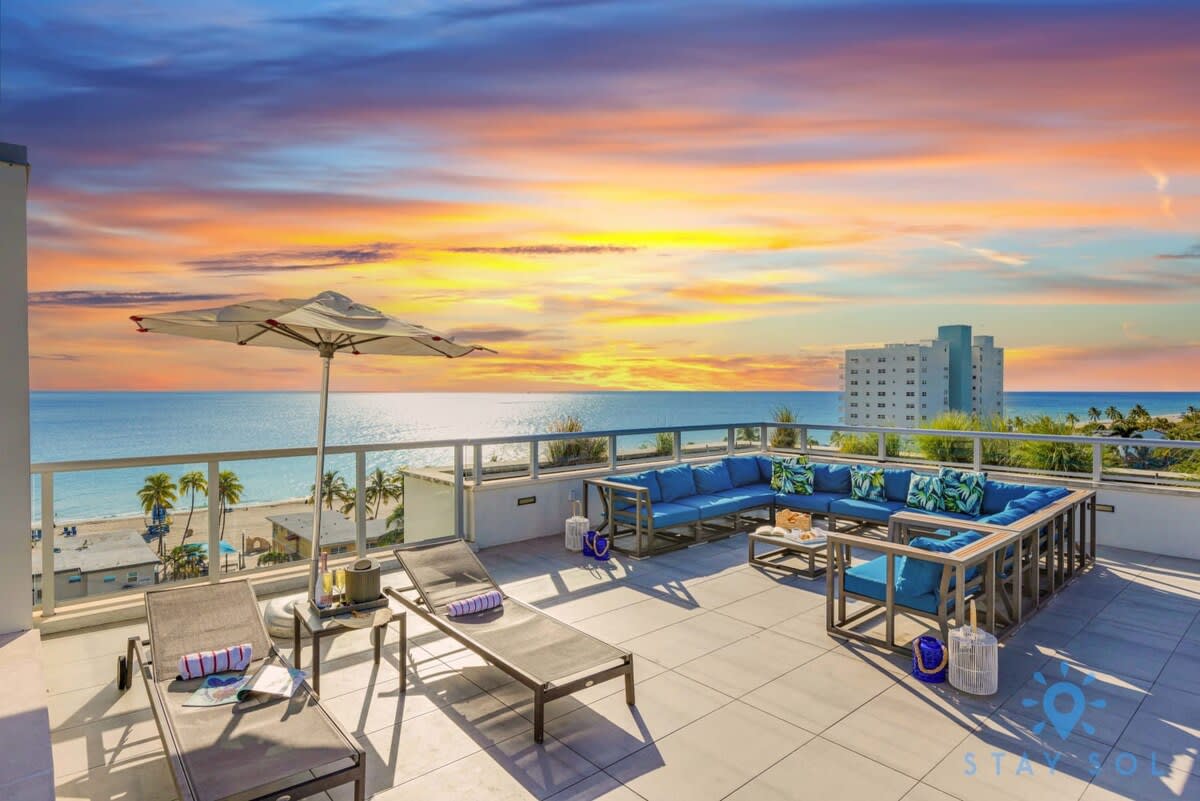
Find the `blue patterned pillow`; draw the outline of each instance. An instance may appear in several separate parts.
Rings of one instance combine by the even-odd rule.
[[[938,476],[924,475],[914,473],[910,481],[906,502],[907,506],[928,511],[944,511],[943,488],[942,481]]]
[[[771,487],[774,491],[786,494],[792,494],[811,495],[813,491],[814,475],[812,465],[798,462],[795,458],[773,459],[772,470]]]
[[[885,501],[885,476],[883,468],[857,465],[852,465],[850,469],[851,473],[851,498],[856,500]]]
[[[974,517],[979,515],[982,507],[985,485],[987,478],[986,473],[982,472],[959,471],[948,467],[941,467],[939,474],[943,487],[943,496],[945,511],[965,514]]]

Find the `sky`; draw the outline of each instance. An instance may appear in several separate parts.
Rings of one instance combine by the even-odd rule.
[[[834,389],[843,348],[931,338],[939,324],[968,323],[1006,348],[1009,390],[1197,390],[1200,384],[1200,15],[1186,2],[987,3],[529,0],[390,2],[7,0],[0,8],[0,140],[26,144],[33,164],[29,206],[31,374],[35,389],[312,389],[319,373],[315,356],[135,334],[130,314],[221,305],[255,297],[306,297],[331,288],[400,317],[499,351],[456,360],[363,358],[335,363],[334,390]]]

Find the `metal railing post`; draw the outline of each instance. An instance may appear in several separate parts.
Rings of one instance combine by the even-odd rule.
[[[736,452],[736,429],[731,427],[727,429],[727,446],[726,448],[727,454],[731,455]]]
[[[809,435],[807,426],[801,426],[799,430],[799,445],[801,453],[807,454],[809,449]]]
[[[464,463],[463,445],[455,445],[454,450],[454,465],[453,469],[454,485],[453,493],[454,499],[454,528],[455,536],[459,539],[465,539],[464,522],[465,510]],[[479,472],[477,466],[475,472],[477,478]],[[475,446],[476,450],[481,446]]]
[[[54,559],[55,534],[53,473],[41,473],[41,520],[42,542],[42,618],[53,616],[55,605],[55,582]]]
[[[1092,480],[1097,483],[1101,482],[1103,475],[1103,446],[1097,443],[1093,444],[1092,463]]]
[[[208,507],[207,511],[208,525],[208,570],[210,583],[218,583],[220,579],[220,524],[224,503],[224,499],[220,489],[220,475],[219,462],[214,460],[208,462]],[[321,487],[316,487],[315,492],[314,502],[321,503]]]
[[[472,456],[473,462],[472,485],[479,486],[482,482],[482,445],[477,443],[473,445]]]
[[[759,429],[759,448],[760,452],[766,452],[768,449],[768,424],[760,424]]]
[[[983,459],[982,438],[976,435],[973,439],[973,468],[976,472],[981,471]]]
[[[366,526],[366,456],[365,451],[355,451],[355,520],[357,553],[360,558],[365,557],[367,549]]]
[[[609,470],[615,470],[617,465],[617,437],[614,435],[609,435],[608,440],[608,462]]]
[[[887,461],[887,447],[886,432],[882,431],[877,432],[877,456],[879,461]]]
[[[676,429],[673,433],[673,458],[676,463],[682,461],[682,431]]]
[[[530,441],[529,448],[529,474],[532,479],[537,479],[539,476],[539,443],[536,438]]]

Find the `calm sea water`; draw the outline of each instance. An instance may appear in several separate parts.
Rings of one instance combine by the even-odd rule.
[[[838,423],[838,393],[830,392],[591,392],[587,393],[348,393],[331,395],[328,441],[335,445],[513,435],[544,431],[553,420],[572,413],[592,429],[718,424],[767,419],[776,406],[789,405],[803,422]],[[36,393],[31,394],[32,455],[35,462],[313,446],[318,398],[310,393]],[[136,493],[149,469],[141,469],[56,475],[56,517],[60,521],[125,514],[137,511]],[[1033,392],[1006,394],[1009,416],[1084,414],[1090,406],[1128,408],[1139,402],[1153,414],[1179,413],[1189,405],[1200,405],[1200,393],[1085,393]],[[244,504],[303,497],[313,482],[311,459],[229,462],[245,486]],[[427,450],[369,456],[368,466],[446,464],[449,451]],[[484,459],[525,458],[528,451],[519,447],[485,451]],[[330,466],[352,476],[352,459],[332,456]],[[201,464],[180,464],[162,468],[176,476],[187,469],[205,469]],[[618,448],[637,448],[647,437],[622,438]],[[719,439],[723,432],[693,434],[696,439]],[[40,501],[35,481],[34,515],[40,515]]]

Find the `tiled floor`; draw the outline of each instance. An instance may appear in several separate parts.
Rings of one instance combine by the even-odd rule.
[[[556,538],[487,550],[481,556],[510,594],[636,652],[637,707],[626,706],[620,681],[606,683],[548,705],[545,744],[533,744],[529,692],[418,621],[411,620],[408,693],[400,694],[394,632],[382,667],[374,668],[366,635],[350,634],[329,642],[322,670],[323,698],[367,752],[369,788],[380,799],[553,799],[557,801],[699,801],[809,798],[924,801],[1006,799],[1200,799],[1200,563],[1116,550],[1103,550],[1099,564],[1056,599],[1001,648],[1001,692],[990,698],[967,697],[946,686],[927,687],[908,676],[904,658],[832,640],[824,631],[824,582],[769,575],[745,566],[745,539],[738,537],[641,562],[620,559],[600,568],[564,552]],[[58,798],[168,800],[174,793],[142,687],[120,695],[114,684],[115,659],[135,625],[45,639],[44,648]],[[1089,707],[1066,741],[1043,722],[1042,686],[1033,674],[1057,682],[1061,663],[1075,682],[1094,674],[1084,693],[1105,706]]]

